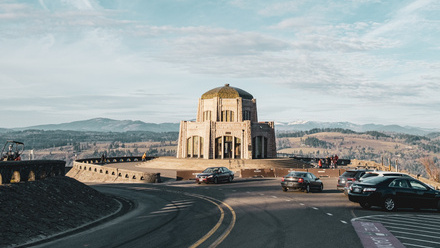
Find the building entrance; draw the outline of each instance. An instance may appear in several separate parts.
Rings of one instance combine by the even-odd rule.
[[[215,158],[218,159],[238,159],[242,157],[241,152],[241,139],[231,136],[223,136],[215,139]]]

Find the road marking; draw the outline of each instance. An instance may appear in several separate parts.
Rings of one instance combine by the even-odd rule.
[[[224,211],[219,204],[205,197],[197,196],[196,197],[206,200],[217,206],[218,209],[220,210],[221,214],[220,218],[216,225],[206,234],[200,239],[197,242],[190,246],[190,248],[194,248],[197,247],[204,242],[209,238],[215,233],[222,223],[224,218]]]
[[[342,220],[339,220],[342,222],[340,223],[347,224],[347,222]]]
[[[318,210],[320,209],[316,207],[312,207],[313,208],[311,209]]]
[[[276,196],[272,196],[272,198],[279,198]]]
[[[333,216],[333,214],[329,213],[325,213],[329,216]]]
[[[298,203],[302,206],[304,206],[306,204],[302,203]]]

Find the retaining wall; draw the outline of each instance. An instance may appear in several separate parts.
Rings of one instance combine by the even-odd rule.
[[[39,180],[43,179],[47,177],[65,175],[65,161],[59,160],[30,160],[28,161],[0,161],[0,184],[4,184],[15,183],[23,181],[32,181]]]
[[[105,182],[138,183],[149,183],[160,182],[160,174],[156,173],[147,173],[139,171],[128,170],[109,167],[99,164],[92,164],[79,162],[75,161],[72,168],[66,175],[73,178],[83,182]]]

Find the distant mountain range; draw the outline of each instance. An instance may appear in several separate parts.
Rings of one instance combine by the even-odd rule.
[[[84,131],[109,132],[143,131],[160,132],[178,132],[179,130],[180,123],[162,123],[158,124],[154,123],[146,123],[141,121],[123,120],[116,120],[105,118],[96,118],[92,119],[67,123],[32,126],[23,128],[14,128],[10,129],[0,128],[0,132],[15,131],[19,131],[32,129],[43,130],[61,130]],[[393,125],[367,124],[361,125],[346,122],[325,122],[303,121],[298,121],[296,122],[279,122],[275,124],[275,129],[282,132],[289,131],[304,131],[316,128],[334,128],[349,129],[358,132],[374,131],[402,133],[417,135],[426,135],[435,132],[440,132],[440,129],[425,129],[416,127]]]

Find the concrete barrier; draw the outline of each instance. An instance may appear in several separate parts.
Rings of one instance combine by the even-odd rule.
[[[263,178],[268,177],[275,177],[275,170],[273,169],[242,169],[240,173],[242,178],[252,178],[259,177]]]
[[[201,170],[181,170],[176,172],[176,180],[195,180],[197,175],[198,174],[204,172]]]
[[[29,160],[27,161],[0,161],[0,185],[3,184],[16,183],[26,181],[33,181],[43,179],[47,177],[56,176],[65,176],[65,161],[59,160]]]

